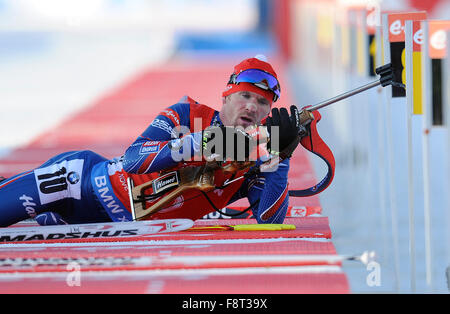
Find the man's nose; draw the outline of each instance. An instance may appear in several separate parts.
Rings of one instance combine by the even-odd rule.
[[[252,98],[248,100],[246,104],[246,110],[253,112],[256,111],[257,107],[257,101],[254,99]]]

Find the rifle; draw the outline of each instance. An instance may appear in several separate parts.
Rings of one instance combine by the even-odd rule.
[[[298,197],[312,196],[321,192],[327,188],[333,181],[335,161],[332,152],[318,134],[316,125],[321,118],[318,110],[325,107],[380,85],[384,87],[389,85],[402,86],[394,81],[393,67],[390,63],[376,69],[375,73],[380,76],[377,80],[364,85],[314,105],[304,107],[299,111],[297,120],[300,127],[300,131],[295,140],[285,151],[281,152],[279,158],[267,161],[256,168],[254,161],[235,161],[228,163],[224,163],[216,161],[210,161],[197,165],[187,165],[178,169],[162,172],[158,178],[139,185],[135,187],[130,175],[127,180],[129,196],[133,220],[143,220],[149,218],[184,192],[193,189],[197,190],[206,197],[213,208],[220,212],[206,195],[217,188],[223,188],[236,181],[252,175],[266,167],[272,167],[286,158],[290,157],[300,142],[307,149],[324,160],[328,167],[327,173],[321,181],[312,187],[301,190],[289,190],[289,196]],[[233,174],[246,171],[241,177],[233,177],[220,187],[215,186],[214,181],[216,171],[221,171],[225,174]],[[151,205],[147,206],[148,201],[158,200]],[[253,204],[243,212],[251,208],[256,204]],[[145,192],[152,190],[150,194]]]

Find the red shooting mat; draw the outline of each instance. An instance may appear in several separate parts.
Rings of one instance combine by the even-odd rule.
[[[117,271],[170,270],[213,269],[220,274],[221,269],[247,268],[264,267],[269,268],[280,267],[303,266],[336,265],[341,266],[341,260],[335,255],[265,255],[203,256],[185,256],[181,257],[169,256],[148,257],[150,256],[134,257],[127,256],[121,257],[109,257],[63,258],[35,258],[31,259],[15,258],[9,258],[0,262],[0,274],[10,274],[25,273],[62,272],[66,273],[71,263],[75,263],[84,271],[96,271],[100,272]]]
[[[104,271],[111,270],[179,269],[212,268],[290,266],[317,265],[340,265],[340,261],[337,257],[333,244],[327,240],[319,241],[311,239],[306,240],[274,239],[257,240],[247,239],[249,240],[205,241],[160,241],[147,244],[143,241],[122,243],[121,245],[110,246],[94,245],[87,243],[77,245],[59,244],[47,246],[40,243],[28,245],[8,245],[0,246],[0,273],[66,271],[66,266],[71,262],[76,262],[81,265],[84,271],[100,270]]]
[[[39,274],[39,278],[24,278],[22,274],[4,278],[0,278],[0,294],[32,293],[59,294],[91,293],[95,294],[102,293],[140,293],[161,294],[165,293],[176,294],[246,294],[250,293],[255,296],[259,294],[305,294],[328,293],[349,293],[349,287],[346,275],[329,266],[327,267],[305,268],[302,273],[297,269],[280,273],[268,273],[264,268],[258,273],[246,274],[242,272],[235,274],[206,274],[188,271],[183,274],[166,275],[162,274],[150,274],[143,272],[109,274],[101,278],[81,273],[79,285],[69,286],[67,281],[77,284],[64,274],[58,276],[54,274]]]
[[[98,237],[75,239],[32,240],[23,243],[67,243],[110,242],[149,241],[178,240],[216,240],[239,239],[260,239],[283,238],[323,238],[330,239],[332,235],[329,225],[328,217],[297,217],[293,218],[286,218],[284,224],[292,224],[297,227],[293,230],[284,230],[276,231],[272,230],[250,231],[183,231],[168,233],[151,234],[143,236],[115,237]],[[223,225],[252,224],[257,224],[255,219],[203,219],[195,221],[194,226]],[[20,228],[17,224],[15,227]],[[6,244],[0,243],[1,246]]]
[[[202,231],[176,232],[169,234],[157,234],[150,236],[119,238],[80,239],[48,241],[32,241],[21,243],[0,245],[0,273],[33,272],[64,272],[68,263],[76,262],[82,265],[84,271],[182,269],[217,268],[298,266],[313,265],[340,265],[333,244],[327,239],[310,239],[299,240],[299,235],[307,229],[316,237],[324,232],[316,227],[319,225],[329,231],[326,217],[308,217],[306,218],[287,218],[285,223],[296,225],[296,230],[268,231]],[[249,224],[257,223],[254,219],[220,219],[218,220],[197,220],[194,226],[203,226]],[[116,246],[111,247],[108,243]]]
[[[98,245],[87,243],[68,245],[63,244],[49,245],[42,245],[38,244],[30,245],[4,245],[0,246],[0,259],[15,258],[61,258],[114,257],[133,256],[131,257],[150,256],[207,256],[258,255],[265,254],[276,255],[292,255],[296,254],[305,255],[325,255],[336,254],[335,248],[331,242],[327,240],[319,241],[312,239],[281,239],[250,240],[244,241],[239,240],[224,242],[226,241],[163,241],[155,243],[153,242],[132,242],[116,244],[115,246],[107,245]]]

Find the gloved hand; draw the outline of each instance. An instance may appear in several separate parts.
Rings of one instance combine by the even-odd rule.
[[[209,127],[203,131],[202,142],[203,155],[207,161],[215,160],[220,161],[224,161],[228,159],[235,161],[243,161],[247,160],[253,148],[256,144],[256,140],[242,129],[238,127],[226,126],[220,125],[222,126],[213,126]]]
[[[300,124],[297,107],[293,104],[290,108],[290,116],[286,108],[272,108],[272,115],[266,118],[266,124],[270,137],[269,143],[266,146],[271,154],[279,154],[287,149],[289,150],[288,155],[290,156],[297,146],[299,141]],[[278,130],[274,129],[278,127]]]

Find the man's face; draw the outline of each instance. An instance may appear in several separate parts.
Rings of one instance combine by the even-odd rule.
[[[249,126],[259,124],[261,120],[269,114],[271,107],[270,102],[264,97],[256,93],[248,91],[240,91],[223,98],[223,105],[220,114],[220,118],[225,126],[242,126],[244,129]]]

